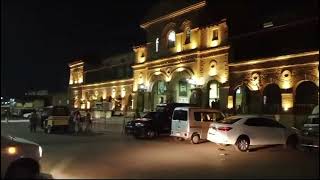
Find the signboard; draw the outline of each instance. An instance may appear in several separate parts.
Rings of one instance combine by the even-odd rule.
[[[179,81],[179,96],[187,96],[187,82],[185,81]]]
[[[157,94],[160,95],[164,95],[166,91],[166,85],[164,81],[158,81],[158,89]]]

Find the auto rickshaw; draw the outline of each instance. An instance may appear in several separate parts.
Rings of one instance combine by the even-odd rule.
[[[44,122],[44,127],[45,133],[51,134],[49,133],[51,133],[55,130],[61,129],[62,130],[65,132],[67,132],[69,128],[70,124],[70,115],[69,108],[66,106],[53,106],[52,110],[48,117]]]

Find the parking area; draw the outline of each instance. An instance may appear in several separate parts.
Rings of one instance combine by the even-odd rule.
[[[178,142],[169,137],[162,137],[152,140],[138,140],[132,137],[123,135],[120,131],[101,131],[91,134],[84,135],[54,134],[46,134],[40,130],[36,133],[30,133],[28,127],[28,123],[22,122],[18,123],[1,123],[1,130],[2,134],[9,134],[28,139],[38,143],[43,147],[44,155],[41,161],[43,173],[52,174],[54,178],[192,178],[196,179],[203,178],[294,178],[319,178],[319,151],[314,151],[310,152],[306,151],[286,150],[282,146],[254,147],[247,153],[242,153],[237,151],[231,146],[220,146],[213,143],[206,142],[194,145],[186,141]]]

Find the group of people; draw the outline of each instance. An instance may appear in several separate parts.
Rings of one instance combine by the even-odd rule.
[[[91,115],[89,111],[86,112],[86,116],[85,117],[81,117],[80,110],[79,112],[78,110],[73,112],[71,118],[73,126],[73,130],[75,133],[86,132],[90,132],[92,127],[92,122]]]
[[[92,121],[90,111],[88,110],[85,117],[81,117],[80,111],[76,110],[77,111],[72,112],[70,117],[69,126],[71,128],[70,130],[76,133],[85,132],[90,132],[92,128]],[[29,124],[30,132],[36,132],[37,127],[40,122],[41,116],[40,118],[38,114],[35,109],[31,114],[29,118],[30,126]]]

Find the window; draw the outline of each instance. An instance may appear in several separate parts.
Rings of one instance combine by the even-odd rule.
[[[270,119],[264,118],[251,118],[247,120],[244,124],[245,124],[249,126],[253,126],[266,127],[274,127],[278,126],[276,127],[283,126],[281,125],[274,121]],[[276,123],[278,124],[276,126],[275,122]]]
[[[187,111],[183,110],[178,110],[174,111],[173,119],[176,120],[188,121],[187,120]]]
[[[214,30],[213,31],[213,36],[212,41],[217,40],[218,40],[218,30],[216,29]]]
[[[168,35],[168,48],[173,48],[175,45],[176,36],[175,31],[170,31]]]
[[[280,128],[284,128],[286,127],[276,121],[272,120],[270,120],[269,125],[269,127],[275,127]]]
[[[196,121],[210,122],[222,120],[223,118],[224,117],[220,114],[222,113],[214,112],[194,112],[194,117]]]
[[[186,31],[186,37],[185,44],[189,44],[190,42],[191,32],[190,28],[187,28]]]
[[[250,126],[261,126],[261,123],[260,123],[258,118],[250,118],[249,120],[248,118],[244,124]]]
[[[157,53],[159,50],[159,38],[156,38],[156,49],[155,49]]]

